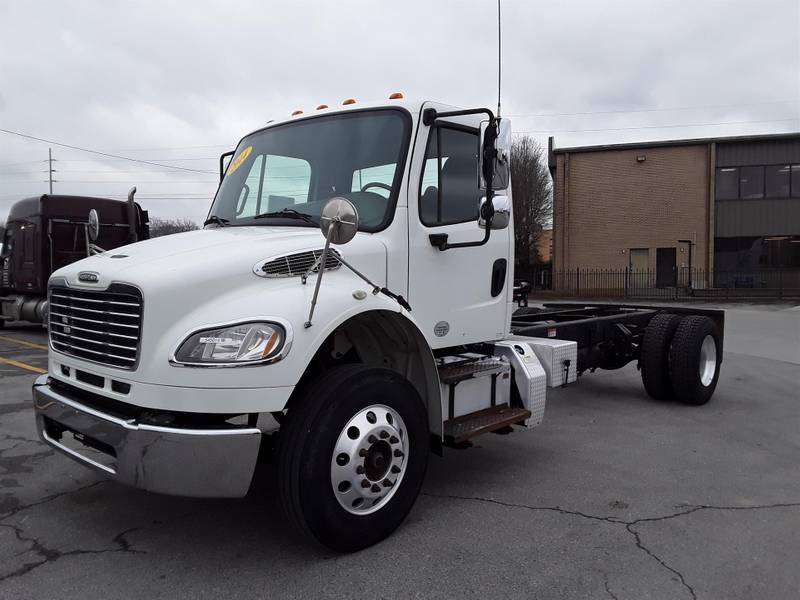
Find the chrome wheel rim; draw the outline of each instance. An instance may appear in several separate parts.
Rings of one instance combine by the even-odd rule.
[[[699,373],[701,382],[704,387],[708,387],[713,381],[716,371],[717,353],[715,339],[710,335],[706,335],[702,342],[700,350]]]
[[[406,429],[403,420],[397,412],[388,406],[377,404],[363,409],[350,419],[340,433],[334,447],[330,470],[333,493],[341,506],[350,514],[365,515],[377,511],[389,501],[401,483],[408,461],[408,442]]]

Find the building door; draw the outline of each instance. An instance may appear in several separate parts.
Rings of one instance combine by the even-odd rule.
[[[673,247],[669,248],[658,248],[656,259],[656,287],[672,287],[676,285],[676,248]]]

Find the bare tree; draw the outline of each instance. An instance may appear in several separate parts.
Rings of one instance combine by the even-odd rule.
[[[538,252],[537,245],[542,236],[542,230],[550,227],[552,216],[552,185],[547,163],[545,150],[536,140],[528,136],[521,136],[514,141],[511,156],[511,166],[515,237],[515,253],[517,265],[523,270],[527,270],[532,265],[542,262]]]
[[[194,222],[189,219],[164,219],[156,217],[151,217],[149,223],[150,237],[158,237],[188,231],[196,230],[200,227]]]

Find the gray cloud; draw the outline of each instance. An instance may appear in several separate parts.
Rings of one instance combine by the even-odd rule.
[[[4,3],[0,6],[0,127],[101,150],[200,169],[210,173],[176,173],[56,148],[57,192],[122,196],[136,183],[145,206],[155,215],[203,218],[216,187],[216,157],[246,133],[269,120],[323,102],[335,104],[347,97],[376,101],[399,89],[411,98],[436,99],[460,105],[495,105],[495,2],[354,1],[342,3],[240,1],[236,2]],[[504,106],[518,131],[531,131],[543,142],[551,131],[560,145],[800,130],[800,1],[792,0],[749,3],[720,1],[647,3],[638,1],[546,3],[504,0]],[[15,199],[45,191],[47,145],[0,134],[0,220]],[[680,110],[560,116],[530,116],[540,114],[653,109],[672,108]],[[650,128],[654,126],[742,121],[771,121],[722,126]]]

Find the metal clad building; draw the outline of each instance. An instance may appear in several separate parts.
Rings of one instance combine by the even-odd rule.
[[[688,266],[703,270],[766,269],[778,267],[800,267],[800,133],[726,138],[718,138],[566,148],[555,148],[550,138],[549,164],[554,186],[554,269],[614,269],[655,270],[664,284],[674,279],[676,270]]]

